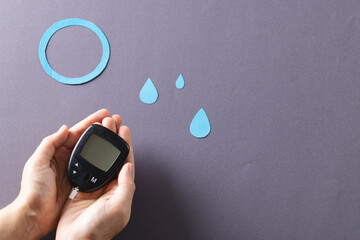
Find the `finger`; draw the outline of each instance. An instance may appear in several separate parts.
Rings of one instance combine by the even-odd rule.
[[[56,162],[57,162],[59,167],[60,167],[60,172],[64,172],[62,173],[66,174],[66,171],[69,159],[70,159],[71,152],[66,148],[62,146],[58,147],[55,152],[53,157]]]
[[[124,139],[129,145],[130,146],[132,147],[132,139],[130,130],[128,126],[121,126],[119,130],[119,133],[120,137]]]
[[[51,135],[44,138],[34,153],[34,155],[38,157],[36,159],[47,161],[49,161],[53,158],[56,148],[57,148],[64,144],[68,137],[69,131],[67,126],[63,125],[57,132]]]
[[[133,197],[135,191],[134,174],[134,164],[130,163],[126,163],[121,170],[119,174],[118,186],[117,187],[113,198],[112,199],[113,203],[116,208],[124,210],[128,213],[128,217],[130,216],[131,208]]]
[[[100,122],[105,118],[110,116],[109,110],[103,109],[94,113],[75,125],[69,130],[69,136],[65,143],[63,144],[68,148],[73,148],[83,132],[91,125],[96,122]]]
[[[121,126],[119,130],[119,134],[121,138],[123,138],[128,144],[130,148],[129,153],[125,161],[125,163],[131,163],[135,169],[135,167],[134,156],[132,143],[132,139],[130,129],[126,126]],[[133,178],[135,178],[135,170],[134,168],[133,175],[134,173]],[[120,179],[120,175],[119,173],[119,177]]]
[[[105,127],[111,130],[116,133],[116,125],[114,119],[111,117],[107,117],[103,119],[102,124]]]
[[[116,129],[117,129],[116,133],[118,133],[118,131],[120,127],[120,126],[122,123],[122,119],[120,115],[115,114],[115,115],[112,116],[112,117],[114,120],[116,125]]]

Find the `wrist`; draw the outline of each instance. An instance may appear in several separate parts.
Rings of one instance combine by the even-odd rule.
[[[0,239],[40,239],[41,235],[40,229],[36,221],[37,214],[29,208],[27,204],[17,199],[15,201],[0,211],[0,230],[1,234]]]

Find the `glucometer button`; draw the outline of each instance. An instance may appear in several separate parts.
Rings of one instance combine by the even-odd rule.
[[[98,177],[94,175],[91,175],[88,180],[88,184],[93,185],[95,185],[98,181]]]
[[[79,162],[78,161],[74,161],[73,165],[73,169],[78,170],[76,171],[81,171],[83,168]]]
[[[102,184],[104,180],[102,176],[94,174],[90,175],[87,181],[87,187],[92,188],[96,187]]]

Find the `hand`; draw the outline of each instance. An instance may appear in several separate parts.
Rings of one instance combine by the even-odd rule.
[[[59,223],[57,228],[56,239],[111,239],[127,225],[130,217],[132,201],[135,188],[134,180],[135,174],[134,167],[134,158],[130,131],[128,127],[117,125],[114,118],[103,118],[102,125],[119,134],[130,146],[130,150],[127,158],[119,174],[117,179],[110,182],[108,186],[92,193],[78,193],[73,200],[68,199],[63,209]]]
[[[63,207],[70,192],[71,188],[66,175],[66,171],[67,165],[70,155],[69,149],[73,148],[78,139],[88,126],[96,122],[102,121],[105,118],[110,116],[108,110],[100,110],[77,124],[69,130],[65,125],[57,132],[45,138],[34,153],[27,162],[24,168],[21,184],[21,189],[19,194],[15,201],[5,208],[0,211],[0,239],[37,239],[53,230],[58,222],[62,208]],[[121,121],[121,117],[115,114],[114,119]]]

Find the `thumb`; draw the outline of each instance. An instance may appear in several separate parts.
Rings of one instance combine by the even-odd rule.
[[[119,212],[125,213],[126,216],[122,216],[128,219],[129,221],[131,211],[131,207],[134,193],[135,192],[134,173],[134,164],[132,163],[126,163],[122,168],[119,174],[118,181],[118,185],[116,189],[116,191],[113,198],[112,199],[114,200],[114,204]]]
[[[33,157],[34,156],[37,158],[47,160],[47,161],[52,159],[54,155],[56,148],[60,147],[66,140],[68,136],[68,127],[64,124],[57,132],[51,135],[44,138],[34,153]]]

